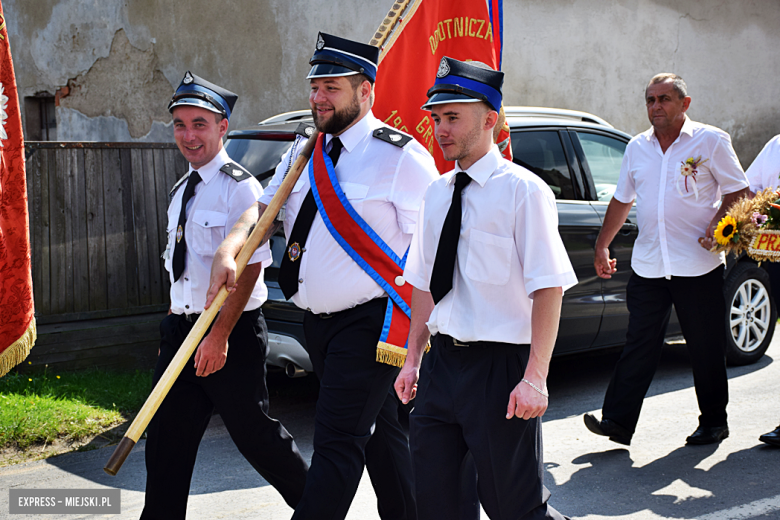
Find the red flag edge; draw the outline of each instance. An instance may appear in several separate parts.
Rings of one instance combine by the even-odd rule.
[[[21,337],[0,353],[0,377],[4,376],[13,368],[24,361],[29,354],[37,338],[37,330],[35,317],[33,318],[28,327]]]

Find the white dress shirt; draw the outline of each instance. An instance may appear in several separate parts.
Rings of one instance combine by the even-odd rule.
[[[769,187],[776,188],[780,185],[780,135],[777,135],[768,142],[746,171],[746,175],[750,183],[750,191],[757,192]]]
[[[636,199],[639,234],[634,246],[631,265],[635,273],[646,278],[656,278],[676,276],[698,276],[708,273],[724,262],[724,255],[710,252],[700,246],[698,239],[705,236],[706,229],[716,212],[722,194],[729,194],[748,187],[748,182],[732,146],[730,136],[720,129],[692,121],[687,116],[678,138],[663,152],[652,128],[634,137],[627,146],[614,198],[623,203],[630,203]],[[689,175],[687,189],[681,174],[681,166],[689,158],[697,159],[702,156],[695,182]]]
[[[495,147],[466,171],[473,180],[462,191],[462,218],[452,290],[435,307],[428,322],[429,332],[447,334],[461,341],[491,341],[522,344],[531,342],[531,315],[533,292],[539,289],[561,287],[565,290],[578,283],[558,230],[558,218],[555,200],[550,188],[535,174],[501,157],[499,149]],[[456,161],[456,169],[442,176],[429,186],[424,199],[404,274],[406,281],[421,290],[430,292],[430,280],[443,223],[451,204],[456,172],[462,171]]]
[[[164,255],[166,269],[170,275],[171,288],[170,292],[172,312],[178,314],[190,314],[203,312],[214,253],[242,214],[263,195],[261,184],[254,177],[238,182],[219,169],[232,160],[222,148],[212,161],[197,170],[202,180],[195,188],[195,193],[187,205],[187,221],[185,225],[185,234],[187,245],[185,268],[178,281],[174,282],[172,263],[175,248],[178,223],[182,200],[187,181],[182,182],[176,191],[168,208],[168,246]],[[267,290],[261,273],[244,311],[253,310],[261,306],[267,298]],[[267,243],[257,249],[250,259],[249,264],[261,262],[264,268],[272,263],[270,250]],[[188,178],[193,169],[192,165],[184,178]]]
[[[366,116],[339,136],[343,146],[335,171],[341,187],[354,209],[397,255],[402,258],[410,243],[423,194],[428,184],[438,176],[433,158],[415,139],[402,148],[373,137],[373,130],[386,126],[369,112]],[[331,313],[351,308],[386,294],[384,290],[352,260],[332,236],[317,212],[305,245],[305,251],[300,260],[299,289],[292,299],[298,307],[317,313]],[[285,234],[289,237],[303,201],[310,188],[307,163],[287,202],[284,226]],[[260,201],[268,205],[282,180],[290,160],[291,149],[284,157]],[[332,136],[327,133],[325,145],[329,151]]]

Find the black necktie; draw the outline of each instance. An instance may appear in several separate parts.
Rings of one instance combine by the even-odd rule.
[[[300,267],[300,259],[304,251],[304,247],[313,221],[318,211],[312,191],[310,189],[304,200],[297,216],[290,235],[287,249],[282,260],[278,277],[278,283],[286,299],[290,299],[298,290],[298,283]],[[339,158],[343,145],[338,137],[334,137],[331,141],[331,149],[328,154],[335,168]]]
[[[456,178],[451,205],[444,221],[434,262],[431,279],[430,288],[434,302],[438,303],[452,289],[456,256],[462,220],[462,189],[472,181],[466,172],[460,172],[456,174]]]
[[[186,210],[187,204],[194,194],[196,186],[201,181],[201,177],[197,171],[192,171],[190,175],[183,195],[177,229],[176,230],[176,241],[173,259],[173,264],[174,281],[178,281],[185,268],[186,248],[187,250],[185,233],[186,223]]]

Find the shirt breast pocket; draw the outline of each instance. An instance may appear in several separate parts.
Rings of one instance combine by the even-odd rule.
[[[513,250],[514,242],[513,238],[499,236],[473,229],[470,232],[468,252],[465,270],[465,275],[473,281],[497,285],[504,285],[509,281],[511,264],[511,257]]]
[[[303,178],[299,178],[298,180],[293,187],[293,188],[290,193],[296,193],[300,192],[305,182]]]
[[[187,247],[192,249],[195,253],[204,256],[212,256],[223,240],[225,236],[225,228],[227,221],[227,213],[205,210],[196,210],[191,219],[191,225],[188,226]]]
[[[356,211],[360,213],[362,209],[364,200],[366,199],[370,186],[354,183],[343,182],[345,183],[340,183],[341,188],[349,202]]]

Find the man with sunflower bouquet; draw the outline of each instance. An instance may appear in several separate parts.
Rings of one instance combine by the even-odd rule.
[[[672,306],[676,309],[690,355],[697,398],[701,413],[697,430],[686,439],[687,444],[709,444],[719,442],[728,436],[726,407],[728,400],[724,334],[726,313],[723,292],[724,254],[710,251],[714,247],[713,230],[732,203],[748,194],[748,183],[727,134],[719,129],[690,120],[685,114],[691,103],[685,82],[675,74],[660,74],[652,78],[645,92],[646,109],[652,128],[634,137],[627,146],[616,191],[610,203],[596,244],[594,266],[599,277],[608,278],[616,271],[616,260],[610,257],[609,245],[626,220],[635,199],[640,232],[633,249],[631,266],[634,271],[626,290],[629,319],[626,343],[605,396],[601,420],[590,414],[584,416],[587,429],[621,444],[629,444],[635,430],[642,404],[658,363]],[[727,223],[717,231],[721,235],[730,233]],[[720,209],[715,209],[723,192],[724,196]]]

